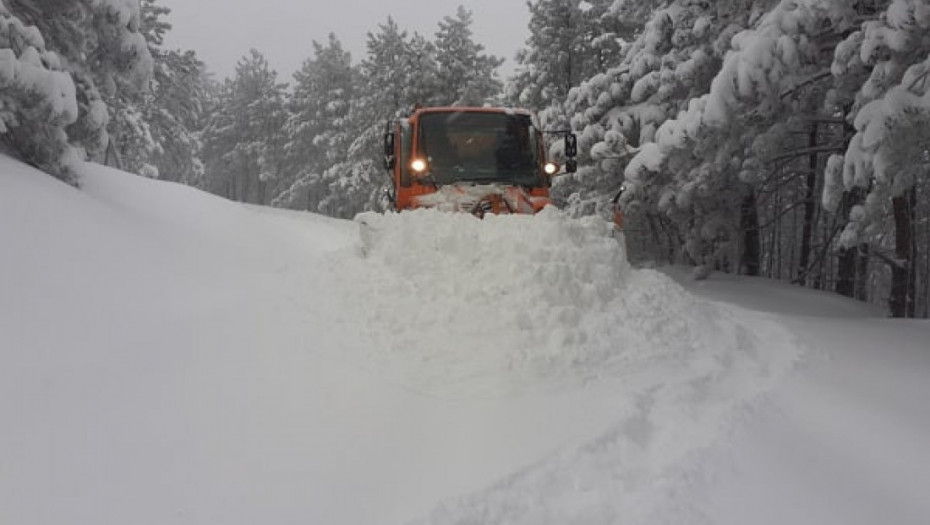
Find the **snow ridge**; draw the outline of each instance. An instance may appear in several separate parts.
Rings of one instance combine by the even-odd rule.
[[[433,396],[448,397],[487,395],[626,376],[638,368],[664,362],[694,365],[717,347],[731,353],[743,344],[735,333],[724,337],[731,322],[720,309],[694,298],[666,276],[651,271],[633,270],[626,261],[625,246],[611,235],[611,225],[595,216],[572,220],[552,207],[535,216],[494,216],[479,220],[467,214],[448,214],[430,210],[384,215],[368,214],[360,216],[365,272],[357,303],[364,306],[367,326],[376,342],[368,357],[377,369],[393,369],[397,380],[414,389]]]
[[[715,447],[797,363],[803,351],[793,336],[770,316],[697,299],[662,273],[632,269],[626,260],[624,244],[610,235],[610,225],[597,218],[572,219],[549,207],[537,216],[493,216],[480,220],[468,215],[423,210],[412,213],[361,216],[363,266],[374,277],[361,283],[367,325],[377,342],[368,358],[373,369],[428,397],[459,399],[473,397],[511,398],[535,390],[568,390],[606,385],[615,408],[600,431],[562,447],[558,452],[468,496],[445,501],[416,524],[525,523],[702,523],[702,512],[674,494],[693,492],[713,470],[702,462],[708,448]]]

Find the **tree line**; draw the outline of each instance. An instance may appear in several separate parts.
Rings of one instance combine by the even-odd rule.
[[[402,29],[391,17],[368,35],[366,56],[356,65],[335,34],[324,43],[314,42],[312,55],[294,75],[293,84],[282,83],[263,55],[254,49],[239,61],[234,77],[225,81],[214,93],[213,109],[202,132],[204,172],[203,188],[237,200],[319,212],[347,219],[366,209],[380,209],[384,197],[381,190],[387,181],[381,162],[381,137],[387,120],[407,115],[415,105],[482,105],[502,90],[496,71],[503,60],[485,53],[483,46],[474,41],[471,28],[472,14],[461,6],[455,14],[442,18],[432,39]]]
[[[699,276],[713,270],[765,276],[884,305],[894,317],[930,316],[930,190],[927,139],[930,110],[930,2],[923,0],[677,0],[646,2],[589,1],[578,4],[554,1],[532,2],[534,34],[520,57],[546,61],[521,70],[510,84],[512,102],[532,105],[550,126],[571,127],[579,136],[582,168],[573,176],[556,179],[556,191],[569,211],[579,215],[608,212],[611,198],[624,188],[621,202],[627,214],[627,240],[631,256],[643,262],[694,264]],[[606,61],[600,60],[604,38],[619,38],[619,52],[608,48]]]
[[[366,55],[355,62],[335,35],[311,45],[310,55],[290,81],[282,81],[258,50],[243,55],[232,78],[215,82],[194,52],[163,49],[169,11],[154,0],[3,0],[0,10],[0,136],[4,149],[74,184],[73,164],[83,156],[143,175],[186,183],[239,201],[314,211],[339,217],[384,207],[382,189],[388,182],[380,166],[379,141],[385,121],[408,114],[415,105],[510,105],[536,110],[545,128],[574,130],[580,139],[580,168],[576,174],[557,178],[552,194],[573,215],[605,213],[622,187],[630,257],[642,262],[685,263],[700,268],[771,277],[880,304],[897,317],[930,317],[930,157],[927,146],[930,99],[930,0],[529,0],[529,38],[516,55],[517,70],[507,79],[499,79],[500,58],[488,55],[471,34],[472,14],[463,8],[439,21],[434,35],[410,34],[390,18],[368,34]]]
[[[699,268],[762,275],[881,304],[895,317],[927,317],[930,306],[930,190],[927,139],[930,122],[930,2],[919,0],[673,0],[661,2],[584,2],[610,20],[643,21],[609,64],[575,82],[566,68],[558,78],[571,89],[544,109],[552,122],[564,122],[579,134],[583,168],[574,177],[557,180],[570,210],[577,214],[599,213],[622,186],[626,189],[621,200],[628,214],[627,239],[632,255],[646,260],[695,264]],[[595,56],[563,39],[543,55],[563,57],[563,63],[578,63]],[[550,80],[542,87],[558,93],[560,82]],[[584,34],[581,23],[571,30]]]

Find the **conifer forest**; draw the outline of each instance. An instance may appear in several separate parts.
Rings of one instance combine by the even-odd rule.
[[[407,30],[390,17],[368,31],[365,56],[351,56],[337,34],[321,35],[308,46],[305,62],[290,78],[276,72],[260,49],[245,51],[230,78],[217,78],[193,50],[167,48],[164,37],[172,31],[172,12],[157,0],[2,0],[0,7],[0,149],[72,185],[82,185],[73,165],[87,159],[147,177],[182,183],[240,202],[308,211],[349,220],[359,212],[387,210],[381,140],[386,121],[407,116],[415,106],[505,106],[532,110],[544,130],[572,130],[579,139],[579,171],[553,179],[555,202],[570,215],[610,214],[616,195],[626,215],[625,238],[632,262],[642,266],[692,265],[697,275],[714,271],[772,278],[881,305],[892,317],[930,318],[930,0],[529,0],[529,37],[514,58],[516,69],[504,76],[500,71],[504,57],[491,55],[473,33],[473,12],[464,6],[437,21],[431,35]],[[561,145],[554,134],[550,152],[559,159]]]

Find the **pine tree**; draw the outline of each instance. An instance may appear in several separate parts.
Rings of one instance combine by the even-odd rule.
[[[77,122],[69,128],[69,139],[84,147],[90,155],[103,155],[109,141],[107,130],[110,118],[108,111],[110,105],[117,105],[145,89],[152,72],[152,62],[145,39],[140,32],[141,8],[138,2],[117,0],[7,0],[11,10],[28,23],[36,26],[45,39],[47,49],[55,51],[62,59],[62,66],[74,77],[80,114]]]
[[[376,121],[408,111],[417,103],[426,103],[427,101],[416,99],[424,93],[433,95],[435,87],[435,52],[433,46],[421,38],[410,39],[406,30],[402,30],[390,16],[385,24],[380,24],[376,33],[368,33],[367,46],[367,55],[360,65],[364,86],[363,97],[367,98],[367,106],[377,112]]]
[[[172,27],[165,19],[171,10],[158,4],[156,0],[142,0],[140,31],[147,43],[149,52],[153,60],[153,75],[146,90],[130,91],[110,102],[109,126],[110,146],[101,160],[130,172],[165,180],[194,182],[202,177],[202,166],[198,158],[199,142],[195,132],[202,126],[202,114],[205,94],[206,68],[193,51],[164,50],[163,45],[165,35]]]
[[[358,95],[353,99],[346,122],[341,131],[334,134],[332,140],[340,144],[347,144],[345,160],[331,166],[323,172],[321,180],[327,189],[327,195],[318,206],[321,212],[340,217],[351,217],[362,210],[379,208],[381,199],[381,189],[389,182],[381,165],[381,140],[385,124],[393,119],[407,115],[416,104],[430,103],[436,95],[435,84],[435,50],[433,45],[418,35],[411,37],[389,17],[385,24],[380,24],[377,32],[368,34],[367,55],[360,65],[359,72],[360,77]]]
[[[91,155],[102,155],[109,141],[106,128],[110,118],[108,113],[110,104],[116,105],[146,87],[152,71],[152,61],[144,38],[140,32],[140,6],[137,2],[118,0],[6,0],[3,11],[19,20],[23,26],[34,26],[30,36],[36,44],[41,37],[44,50],[55,52],[55,57],[46,59],[47,66],[54,70],[59,68],[72,76],[74,93],[64,93],[64,98],[76,100],[78,110],[76,120],[67,124],[68,140],[81,146]],[[25,153],[24,157],[33,159],[66,178],[71,177],[60,170],[66,170],[60,159],[50,160],[47,146],[35,144],[36,150]],[[59,152],[66,150],[60,144],[50,149]],[[28,144],[20,144],[20,148],[29,148]],[[64,84],[57,81],[56,86],[60,87]]]
[[[840,244],[852,260],[863,252],[885,262],[890,272],[889,309],[894,317],[912,317],[916,315],[918,251],[915,228],[918,210],[917,194],[930,166],[926,145],[930,123],[930,40],[927,31],[930,26],[930,3],[917,0],[896,0],[859,6],[865,20],[838,45],[831,71],[838,85],[829,102],[833,110],[844,113],[852,128],[844,153],[830,158],[827,170],[823,202],[827,209],[848,216],[848,222],[840,238]],[[855,91],[843,88],[861,86]]]
[[[284,136],[282,129],[286,121],[285,86],[277,82],[277,75],[262,54],[253,49],[237,63],[235,79],[227,79],[220,91],[216,110],[209,120],[203,133],[205,170],[211,190],[234,200],[261,204],[267,203],[274,192],[274,187],[282,172],[284,153]]]
[[[78,110],[74,84],[69,74],[63,72],[57,55],[46,50],[44,40],[35,26],[29,26],[0,3],[0,139],[5,146],[26,161],[70,183],[76,183],[74,169],[78,160],[78,154],[69,143],[65,129],[78,119]]]
[[[203,166],[199,157],[201,147],[199,131],[204,126],[208,79],[206,68],[193,51],[157,50],[153,55],[155,62],[155,72],[152,86],[145,102],[144,113],[156,148],[148,157],[148,163],[153,166],[160,179],[195,184],[203,175]]]
[[[440,22],[435,41],[437,70],[436,103],[443,106],[456,105],[480,105],[489,98],[499,93],[502,84],[496,79],[496,70],[503,63],[503,59],[493,56],[483,54],[484,47],[472,39],[472,13],[460,5],[455,17],[447,16]]]
[[[614,64],[619,59],[621,18],[616,16],[605,16],[615,0],[594,0],[582,2],[571,0],[537,0],[528,4],[531,15],[529,26],[531,36],[527,41],[527,46],[517,53],[519,68],[507,88],[507,96],[513,104],[539,111],[546,109],[564,102],[570,90],[583,80],[603,71],[606,66]]]
[[[288,140],[285,145],[286,171],[290,178],[290,185],[274,199],[274,205],[279,206],[317,211],[319,205],[329,194],[330,188],[324,183],[323,174],[328,168],[345,160],[348,147],[346,129],[349,124],[348,117],[359,75],[351,63],[351,57],[334,34],[330,34],[326,47],[313,41],[314,56],[304,62],[301,68],[295,75],[295,86],[289,102],[291,110],[286,127]]]
[[[559,182],[575,192],[573,206],[589,213],[604,208],[609,199],[624,184],[623,170],[638,151],[653,141],[660,126],[686,107],[690,99],[706,91],[720,64],[734,31],[726,21],[721,21],[722,27],[715,27],[712,20],[720,20],[714,6],[684,0],[672,2],[667,8],[656,10],[633,42],[626,47],[618,64],[589,78],[571,91],[565,105],[571,117],[571,126],[579,132],[583,166],[575,178]],[[627,183],[631,191],[626,194],[631,209],[647,209],[655,222],[672,221],[664,225],[675,239],[681,235],[671,224],[690,221],[690,209],[680,213],[668,205],[675,203],[666,196],[666,187],[673,184],[674,172],[653,173],[640,185],[635,178],[629,177]],[[614,9],[612,16],[627,18],[623,11]],[[658,227],[652,230],[658,237]]]

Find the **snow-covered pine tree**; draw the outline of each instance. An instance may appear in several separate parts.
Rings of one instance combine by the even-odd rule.
[[[289,186],[273,200],[275,206],[317,211],[320,203],[329,196],[330,188],[324,183],[323,174],[332,166],[345,161],[348,147],[348,118],[358,79],[358,71],[352,66],[350,53],[344,50],[336,35],[330,34],[326,47],[313,41],[314,56],[304,62],[300,70],[295,73],[295,84],[289,103],[291,109],[286,128],[287,141],[285,145],[286,171],[291,182]]]
[[[390,16],[384,24],[379,24],[378,31],[368,34],[367,57],[360,63],[358,88],[341,134],[334,134],[333,140],[348,144],[345,160],[329,167],[322,175],[323,184],[328,188],[326,197],[319,204],[319,211],[333,216],[350,217],[361,211],[380,208],[382,200],[382,190],[389,181],[381,165],[381,139],[385,124],[392,119],[408,114],[414,105],[430,103],[435,96],[435,47],[417,34],[411,37]]]
[[[579,133],[582,167],[574,177],[559,180],[560,191],[573,190],[572,206],[576,212],[589,213],[602,209],[624,182],[623,171],[635,154],[655,139],[657,128],[687,107],[689,100],[705,92],[719,68],[732,36],[750,18],[752,11],[747,5],[723,5],[685,0],[677,0],[655,11],[635,39],[626,46],[618,64],[587,79],[570,92],[566,106],[571,117],[571,126]],[[669,190],[683,174],[672,170],[662,170],[642,180],[631,179],[626,196],[632,243],[637,231],[642,231],[643,244],[674,254],[683,242],[693,211],[688,202],[677,208]],[[623,7],[640,8],[628,2],[622,6],[616,4],[610,15],[625,20],[631,17]]]
[[[210,190],[234,200],[255,203],[267,203],[282,172],[285,140],[283,129],[286,120],[285,85],[278,83],[276,73],[261,53],[253,49],[237,63],[236,77],[226,80],[219,93],[217,107],[209,119],[203,133],[204,148],[203,159]]]
[[[706,94],[699,97],[688,96],[680,114],[656,127],[651,140],[644,142],[625,170],[625,176],[632,190],[626,199],[633,202],[649,194],[661,211],[683,226],[689,255],[697,261],[724,264],[742,252],[744,265],[758,268],[759,261],[744,258],[751,251],[757,253],[758,238],[742,237],[739,233],[759,234],[755,193],[764,179],[763,165],[776,161],[771,145],[757,139],[778,123],[784,123],[787,116],[804,108],[783,96],[823,66],[822,54],[812,36],[848,24],[851,12],[839,2],[812,0],[808,2],[783,2],[771,8],[770,2],[732,2],[727,5],[715,4],[718,14],[707,21],[723,20],[739,32],[733,36],[731,46]]]
[[[151,144],[136,139],[140,146],[132,150],[123,148],[125,168],[167,180],[200,186],[203,178],[203,165],[199,158],[200,150],[199,130],[203,127],[209,79],[206,67],[194,51],[164,50],[164,36],[172,27],[165,19],[172,11],[155,0],[142,0],[142,23],[140,29],[148,44],[154,65],[154,73],[148,89],[139,102],[142,115]],[[133,142],[134,134],[119,134],[116,140]]]
[[[605,67],[618,61],[622,42],[620,32],[623,26],[621,16],[605,16],[618,0],[537,0],[528,4],[531,16],[529,24],[530,36],[525,47],[519,51],[516,58],[519,65],[515,74],[506,87],[507,97],[511,104],[539,111],[564,103],[569,91],[583,80],[603,71]]]
[[[199,132],[204,126],[208,79],[206,68],[194,51],[186,51],[157,49],[152,51],[155,61],[155,71],[151,88],[145,99],[144,115],[156,148],[148,157],[148,163],[153,166],[160,179],[196,185],[203,176],[203,166],[199,156],[201,147]]]
[[[153,61],[153,77],[148,83],[146,90],[137,89],[123,90],[120,95],[107,98],[110,116],[107,128],[109,143],[105,154],[98,159],[107,164],[111,164],[123,170],[153,178],[159,177],[158,167],[149,161],[160,150],[160,145],[154,135],[151,126],[151,118],[150,103],[152,99],[150,89],[156,84],[155,79],[159,66],[158,62],[164,35],[171,27],[164,19],[171,9],[157,4],[155,0],[141,0],[140,23],[139,30],[144,38]]]
[[[420,105],[438,105],[439,88],[438,65],[436,58],[437,51],[434,43],[421,34],[414,32],[404,46],[405,51],[403,59],[404,69],[408,77],[409,87],[403,96],[404,99]]]
[[[4,151],[11,152],[27,162],[70,183],[76,183],[74,172],[79,156],[69,143],[65,129],[79,117],[74,84],[69,74],[63,71],[58,55],[45,49],[45,42],[37,28],[26,24],[0,3],[0,140]]]
[[[362,81],[365,86],[362,95],[370,101],[369,108],[376,115],[374,120],[380,120],[410,109],[417,102],[411,94],[423,91],[421,86],[435,81],[435,73],[426,74],[422,71],[424,59],[435,63],[435,51],[431,45],[427,47],[421,44],[416,50],[420,56],[415,61],[412,52],[411,40],[407,31],[401,29],[390,16],[385,23],[379,24],[377,32],[369,32],[367,38],[367,55],[361,64]]]
[[[473,40],[471,26],[473,21],[471,12],[460,5],[455,16],[446,16],[439,23],[439,29],[435,36],[436,62],[436,98],[434,102],[438,105],[480,105],[500,92],[502,85],[497,79],[496,70],[503,63],[503,59],[483,53],[484,47]]]
[[[144,39],[140,32],[140,6],[138,0],[4,0],[4,10],[21,21],[24,26],[34,26],[34,35],[39,35],[46,51],[53,51],[56,56],[47,63],[53,69],[62,69],[72,76],[78,111],[77,119],[67,127],[69,140],[84,148],[91,155],[102,154],[108,143],[106,127],[109,121],[107,102],[116,100],[132,92],[144,89],[152,71],[152,62]],[[47,148],[48,144],[36,144],[37,149]],[[23,157],[38,158],[34,152]],[[48,165],[48,169],[56,170],[59,166]]]
[[[165,50],[163,46],[165,35],[172,27],[165,19],[170,12],[169,8],[158,4],[156,0],[142,0],[140,31],[144,37],[153,60],[153,75],[146,90],[126,90],[109,103],[111,116],[108,131],[111,138],[110,147],[101,160],[133,173],[176,181],[183,180],[192,181],[202,176],[202,168],[197,158],[198,141],[194,131],[200,124],[206,78],[205,67],[193,51]]]
[[[930,37],[930,3],[926,0],[894,0],[857,6],[863,21],[837,46],[832,71],[838,85],[828,108],[844,115],[855,129],[844,153],[831,158],[827,168],[823,202],[828,210],[848,214],[848,222],[839,241],[846,250],[855,247],[886,263],[890,273],[889,305],[892,316],[911,317],[916,315],[919,259],[916,230],[918,203],[917,195],[926,184],[930,163],[926,145],[930,137]],[[861,85],[853,94],[842,87]],[[925,287],[928,277],[923,275],[919,284]]]
[[[607,12],[600,16],[608,17],[614,20],[617,37],[626,42],[632,42],[643,30],[646,24],[652,17],[655,12],[669,4],[669,0],[614,0],[607,2]]]
[[[69,136],[72,141],[85,148],[90,155],[103,155],[109,141],[106,128],[109,123],[108,105],[131,98],[135,92],[145,89],[152,72],[152,62],[145,39],[140,32],[141,10],[139,0],[6,0],[7,6],[26,23],[36,26],[45,40],[46,48],[59,54],[63,69],[73,75],[79,108],[79,120],[69,128]]]

